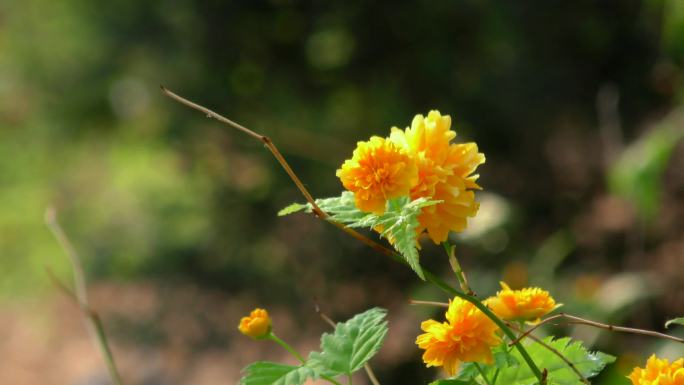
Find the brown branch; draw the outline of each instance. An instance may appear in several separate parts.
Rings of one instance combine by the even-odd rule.
[[[207,108],[197,104],[174,93],[163,86],[160,86],[163,93],[167,96],[189,107],[204,113],[207,117],[212,118],[239,130],[263,143],[273,155],[290,177],[312,208],[315,214],[324,219],[327,218],[327,214],[322,211],[316,203],[314,199],[297,176],[269,137],[255,132],[217,113]]]
[[[535,325],[509,344],[512,345],[528,335],[530,333],[544,324],[549,323],[550,321],[562,318],[567,319],[569,324],[577,324],[591,326],[603,329],[610,331],[627,333],[643,335],[660,338],[667,339],[681,343],[684,343],[684,339],[670,335],[653,331],[641,329],[606,324],[572,315],[564,313],[561,313],[547,318]]]
[[[529,330],[523,334],[525,336],[535,341],[543,347],[557,355],[561,359],[574,371],[581,381],[585,384],[590,385],[590,383],[577,368],[573,362],[568,359],[559,351],[553,347],[547,344],[541,339],[531,334]],[[516,331],[521,333],[524,331],[519,328],[510,322],[506,322],[507,326]],[[523,335],[522,334],[517,340],[521,339]]]
[[[57,220],[55,208],[47,207],[45,214],[45,223],[67,255],[72,268],[75,288],[75,292],[73,292],[63,283],[48,269],[48,275],[54,285],[73,301],[79,308],[82,312],[87,328],[88,332],[94,343],[99,349],[103,359],[107,367],[111,382],[115,385],[123,385],[123,382],[118,371],[113,354],[110,348],[102,322],[97,313],[90,308],[87,297],[86,285],[85,278],[80,258],[78,254]]]
[[[325,220],[376,251],[389,257],[401,263],[406,263],[401,257],[391,250],[356,231],[338,222],[329,220],[329,215],[322,210],[316,203],[315,200],[294,172],[270,138],[249,129],[207,108],[197,104],[174,93],[161,85],[161,89],[164,94],[174,100],[184,105],[204,113],[207,117],[212,118],[239,130],[256,139],[263,143],[268,149],[286,172],[307,201],[312,207],[314,214],[320,218]]]
[[[535,330],[543,325],[559,318],[563,318],[563,313],[561,313],[547,318],[543,320],[536,324],[526,331],[520,335],[517,339],[508,344],[511,346],[524,338]]]

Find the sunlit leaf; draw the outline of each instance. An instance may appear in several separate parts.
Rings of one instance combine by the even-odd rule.
[[[316,371],[312,368],[305,365],[301,366],[293,366],[264,361],[260,361],[252,364],[244,369],[245,374],[240,381],[240,385],[300,385],[310,378],[314,379],[318,378]]]
[[[294,203],[280,210],[277,215],[280,216],[284,216],[297,212],[307,209],[308,205],[304,204],[296,203]]]
[[[321,338],[321,352],[312,352],[309,358],[310,366],[326,368],[325,374],[331,376],[348,375],[358,370],[377,353],[381,346],[387,333],[387,323],[384,319],[387,311],[377,308],[373,308],[352,318],[346,322],[337,324],[333,333],[325,333]]]
[[[444,379],[442,380],[438,380],[431,383],[429,384],[432,385],[475,385],[477,384],[474,380],[468,381],[459,380],[455,379]]]
[[[572,363],[579,372],[586,378],[594,377],[608,364],[614,361],[615,357],[599,352],[590,352],[578,341],[573,341],[567,337],[555,340],[551,337],[547,337],[542,341],[559,352]],[[561,385],[573,385],[582,384],[577,375],[562,359],[539,343],[533,343],[526,346],[528,353],[539,368],[547,370],[549,383]],[[518,352],[515,350],[510,353],[519,363],[501,370],[496,382],[497,385],[535,385],[538,381]]]
[[[385,212],[380,215],[360,211],[355,205],[353,193],[345,191],[338,197],[319,199],[315,203],[325,212],[330,215],[330,219],[352,228],[364,228],[379,231],[381,236],[387,239],[420,278],[425,279],[419,261],[419,257],[416,230],[419,224],[417,217],[421,212],[422,208],[436,204],[441,201],[420,198],[410,202],[410,197],[401,197],[388,201]],[[279,214],[286,215],[301,210],[303,205],[294,204],[282,209]],[[307,212],[311,212],[312,208],[308,204],[306,208]]]
[[[667,321],[665,324],[665,328],[669,328],[670,325],[675,324],[680,325],[684,325],[684,317],[679,317]]]

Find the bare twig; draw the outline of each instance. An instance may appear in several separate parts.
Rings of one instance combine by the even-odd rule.
[[[523,334],[527,337],[537,342],[537,343],[555,354],[567,364],[576,374],[583,383],[589,385],[590,383],[577,368],[575,364],[568,359],[559,351],[553,347],[546,343],[541,339],[531,334],[528,331]],[[507,326],[516,331],[521,333],[524,331],[508,321]],[[523,336],[521,335],[519,339]]]
[[[412,305],[425,305],[441,307],[448,308],[449,305],[447,303],[431,301],[425,301],[409,299],[409,304]]]
[[[314,298],[315,311],[323,320],[333,328],[335,328],[336,325],[334,321],[321,311],[320,307],[316,299]],[[364,368],[370,380],[373,385],[380,385],[380,384],[371,367],[368,363],[364,363]]]
[[[182,97],[169,90],[163,86],[160,86],[163,93],[169,97],[189,107],[204,113],[207,117],[212,118],[239,130],[248,135],[262,142],[269,150],[284,169],[311,206],[316,215],[322,218],[327,218],[327,215],[319,208],[314,199],[297,176],[269,137],[259,134],[209,109]]]
[[[180,103],[203,113],[208,117],[213,118],[232,127],[237,129],[258,140],[264,144],[276,159],[286,172],[309,204],[311,205],[315,215],[322,219],[326,219],[330,223],[380,253],[390,257],[399,262],[404,263],[403,259],[399,257],[391,250],[356,231],[345,226],[338,222],[328,220],[329,216],[316,204],[315,200],[300,180],[296,175],[270,138],[261,134],[255,132],[207,108],[188,100],[161,86],[162,92],[167,96]]]
[[[69,258],[73,273],[75,292],[73,292],[65,285],[48,269],[48,275],[55,286],[68,296],[79,308],[82,312],[87,329],[94,343],[99,349],[103,359],[107,367],[111,382],[115,385],[123,385],[123,382],[118,371],[112,352],[109,346],[102,322],[97,313],[90,308],[87,297],[86,285],[85,278],[81,262],[78,254],[57,220],[55,208],[47,207],[45,214],[45,222],[47,226],[53,234]]]
[[[554,320],[562,318],[567,319],[569,324],[578,324],[591,326],[611,331],[635,334],[643,335],[666,339],[682,343],[684,343],[684,339],[674,336],[648,330],[606,324],[572,315],[564,313],[561,313],[547,318],[538,323],[521,335],[509,344],[511,345],[517,342],[539,327]]]

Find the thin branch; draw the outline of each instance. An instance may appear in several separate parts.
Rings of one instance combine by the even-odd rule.
[[[557,355],[561,359],[574,371],[581,381],[585,384],[590,385],[590,383],[577,368],[575,364],[568,359],[559,351],[546,343],[541,339],[531,334],[528,331],[523,334],[527,337],[535,341],[543,347]],[[511,323],[507,322],[507,326],[518,332],[522,333],[524,331]],[[519,339],[523,336],[524,335],[520,335]]]
[[[539,322],[526,331],[525,331],[514,340],[509,343],[509,346],[511,346],[516,343],[517,343],[535,330],[542,326],[543,325],[548,323],[552,321],[563,317],[563,313],[560,313],[544,319]]]
[[[628,333],[637,334],[660,338],[667,339],[681,343],[684,343],[684,339],[670,335],[653,331],[634,328],[611,325],[598,322],[582,318],[577,316],[561,313],[565,318],[569,319],[571,324],[582,324],[596,327],[611,331]]]
[[[409,299],[409,304],[412,305],[425,305],[441,307],[448,308],[449,305],[447,303],[431,301],[425,301]]]
[[[329,317],[321,311],[320,307],[316,299],[314,298],[315,311],[323,320],[333,328],[337,327],[336,326],[335,322]],[[380,384],[371,367],[368,363],[364,363],[364,368],[370,380],[373,385],[380,385]]]
[[[207,117],[212,118],[239,130],[263,143],[269,150],[287,173],[308,202],[312,207],[313,211],[320,217],[324,219],[327,218],[327,214],[324,213],[316,203],[314,199],[297,176],[269,137],[259,134],[209,109],[182,97],[169,90],[163,86],[160,86],[163,93],[167,96],[189,107],[204,113]]]
[[[115,385],[124,385],[117,367],[105,333],[104,327],[98,314],[90,308],[87,297],[86,284],[81,262],[78,254],[57,220],[55,208],[47,207],[45,214],[45,222],[67,255],[72,267],[75,289],[75,293],[70,290],[48,269],[48,275],[55,286],[68,296],[80,309],[86,322],[87,330],[93,341],[100,351],[103,359],[107,367],[111,382]]]
[[[76,297],[79,302],[83,304],[88,305],[85,276],[83,268],[78,254],[57,220],[56,211],[51,205],[46,210],[44,216],[45,223],[62,248],[69,259],[72,269]]]
[[[564,313],[559,313],[559,314],[552,316],[541,321],[541,322],[525,332],[516,340],[511,342],[511,344],[517,342],[542,325],[556,319],[562,318],[567,319],[569,324],[578,324],[596,327],[610,331],[643,335],[666,339],[682,343],[684,343],[684,339],[675,336],[648,330],[606,324],[572,315]]]
[[[449,259],[449,263],[458,280],[462,290],[470,295],[475,295],[468,283],[465,273],[462,268],[456,256],[456,247],[448,241],[443,242],[443,246],[447,254]]]
[[[338,222],[330,220],[329,216],[317,205],[311,195],[290,167],[272,142],[268,137],[258,134],[204,107],[190,101],[161,86],[162,92],[171,98],[189,107],[204,113],[208,117],[216,119],[242,131],[264,143],[288,174],[312,208],[316,216],[323,219],[380,253],[387,256],[400,263],[408,266],[408,262],[395,252],[350,228]],[[476,298],[471,295],[453,288],[426,269],[422,269],[426,279],[448,294],[457,296],[473,304],[495,322],[510,339],[514,339],[515,335],[504,323]],[[526,363],[530,368],[541,385],[545,385],[546,381],[542,373],[521,344],[515,344],[516,348],[521,354]]]

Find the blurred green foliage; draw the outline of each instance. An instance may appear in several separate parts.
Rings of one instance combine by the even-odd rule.
[[[682,238],[680,213],[684,188],[675,135],[662,125],[649,126],[680,106],[684,63],[684,6],[677,0],[491,2],[479,0],[452,1],[352,2],[166,0],[97,2],[82,0],[12,0],[0,2],[0,286],[2,296],[16,297],[49,289],[44,267],[51,266],[66,278],[66,261],[42,222],[43,210],[52,203],[85,261],[90,279],[154,279],[164,282],[183,280],[233,293],[249,291],[265,301],[298,303],[313,292],[325,299],[344,281],[365,289],[360,301],[376,305],[383,285],[408,294],[417,284],[411,273],[307,216],[275,217],[278,209],[301,198],[271,156],[257,143],[163,97],[157,87],[161,84],[271,137],[316,197],[339,195],[341,187],[333,173],[361,139],[409,124],[413,115],[436,108],[452,116],[461,141],[475,140],[487,157],[480,181],[487,191],[496,193],[495,208],[479,234],[466,234],[458,252],[476,290],[485,293],[495,290],[497,280],[518,278],[521,284],[541,282],[579,308],[596,299],[593,289],[614,272],[673,266],[662,257],[666,246]],[[598,91],[608,83],[618,89],[620,128],[626,151],[607,172],[595,103]],[[605,195],[609,190],[633,201],[654,224],[642,248],[649,258],[638,258],[627,240],[634,227]],[[622,315],[646,327],[684,310],[684,304],[674,301],[652,304],[647,316]],[[426,244],[422,253],[426,268],[449,271],[440,251]],[[600,304],[585,308],[600,313]]]

